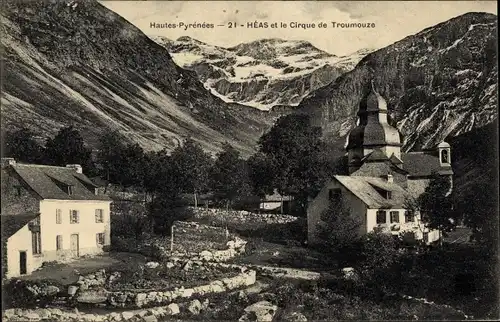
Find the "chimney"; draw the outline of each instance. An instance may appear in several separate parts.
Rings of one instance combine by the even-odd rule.
[[[387,182],[389,183],[393,183],[393,175],[391,174],[387,174]]]
[[[67,168],[71,168],[73,169],[78,173],[82,174],[83,172],[82,166],[78,164],[67,164],[66,166]]]
[[[16,165],[16,162],[14,158],[1,158],[1,166],[2,168],[8,166],[12,165],[12,166]]]

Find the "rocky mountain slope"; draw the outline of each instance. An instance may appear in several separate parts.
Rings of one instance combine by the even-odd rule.
[[[405,137],[404,146],[405,150],[411,150],[430,147],[447,137],[452,137],[488,124],[497,118],[497,99],[498,91],[497,72],[497,15],[484,13],[467,13],[407,37],[389,46],[369,54],[350,72],[346,73],[330,84],[311,93],[298,107],[299,111],[313,115],[316,123],[322,125],[325,135],[332,138],[343,136],[355,125],[358,105],[373,78],[376,87],[387,100],[390,118]]]
[[[224,48],[210,45],[186,36],[173,41],[167,38],[159,36],[151,36],[153,40],[167,49],[174,60],[180,66],[195,71],[207,89],[227,102],[236,102],[261,109],[267,110],[276,105],[294,106],[299,104],[302,99],[312,91],[330,83],[342,74],[352,69],[370,50],[364,49],[348,56],[340,57],[327,53],[315,47],[307,41],[296,41],[277,39],[264,39],[242,44],[229,48]]]
[[[252,153],[257,139],[270,125],[272,121],[268,114],[249,107],[224,102],[207,91],[194,72],[185,70],[176,65],[166,50],[151,40],[138,29],[121,17],[95,1],[39,1],[21,2],[12,0],[3,2],[0,12],[2,31],[1,43],[3,47],[2,127],[10,129],[26,126],[42,138],[55,134],[60,127],[73,124],[81,131],[88,142],[95,146],[98,137],[104,132],[118,130],[125,139],[139,143],[146,149],[174,148],[181,138],[190,135],[209,151],[217,151],[226,140],[246,155]]]

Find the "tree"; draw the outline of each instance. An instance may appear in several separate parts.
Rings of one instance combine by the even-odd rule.
[[[460,199],[457,198],[455,209],[464,219],[464,224],[468,227],[472,229],[472,239],[480,244],[486,250],[493,255],[497,252],[498,248],[499,233],[498,210],[498,173],[493,169],[485,179],[480,182],[476,182],[464,192]]]
[[[209,180],[209,171],[211,167],[212,160],[210,156],[192,139],[188,137],[182,146],[178,146],[171,154],[172,170],[172,177],[176,178],[180,184],[184,193],[193,193],[195,206],[197,208],[197,194],[207,191]]]
[[[453,211],[453,205],[452,194],[450,194],[451,184],[449,178],[438,174],[434,174],[424,192],[417,198],[412,210],[417,210],[421,213],[422,221],[431,229],[438,229],[445,234],[454,228],[457,223],[457,213]]]
[[[249,171],[249,177],[252,187],[253,193],[261,198],[264,198],[266,194],[272,194],[274,189],[273,184],[275,171],[273,169],[273,159],[269,157],[262,153],[258,152],[250,157],[247,162]]]
[[[124,187],[129,187],[134,186],[138,188],[143,188],[145,176],[148,166],[145,154],[141,146],[137,144],[125,144],[121,138],[117,133],[109,133],[100,138],[98,157],[101,169],[101,174],[108,182],[118,184]]]
[[[264,154],[271,162],[274,173],[273,180],[273,186],[277,188],[279,193],[283,195],[292,195],[299,205],[303,212],[307,205],[308,197],[312,197],[318,192],[328,175],[328,163],[325,152],[327,148],[321,139],[321,128],[312,126],[308,115],[298,114],[291,114],[280,118],[268,133],[264,134],[259,140],[260,152]]]
[[[246,193],[248,178],[248,171],[247,166],[244,160],[240,158],[239,152],[226,142],[223,147],[222,151],[218,153],[210,175],[210,184],[216,198],[220,201],[226,202],[226,206],[227,208],[239,197]]]
[[[331,202],[329,207],[321,214],[321,219],[322,223],[319,229],[319,237],[323,242],[327,249],[341,251],[356,245],[361,239],[361,235],[360,231],[362,223],[360,218],[352,216],[349,209],[345,204],[342,198],[338,200]]]
[[[34,134],[27,129],[23,128],[12,132],[7,132],[5,135],[4,148],[2,154],[6,157],[11,157],[18,161],[29,163],[43,163],[43,149],[41,145],[34,139]]]
[[[71,125],[60,130],[54,138],[49,138],[46,143],[45,152],[47,160],[50,164],[61,166],[65,166],[67,164],[79,164],[88,170],[94,168],[91,158],[91,150],[85,146],[84,140],[78,130],[77,130]]]

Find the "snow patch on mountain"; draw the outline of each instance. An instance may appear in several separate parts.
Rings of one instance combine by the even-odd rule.
[[[181,37],[174,41],[160,36],[151,36],[150,38],[168,50],[175,63],[181,67],[195,71],[206,88],[211,90],[213,94],[227,102],[235,102],[267,111],[276,105],[296,106],[310,91],[328,84],[344,73],[353,69],[358,62],[372,50],[364,49],[350,55],[341,57],[324,52],[306,41],[274,39],[264,39],[242,44],[229,48],[224,48],[210,45],[186,36]]]

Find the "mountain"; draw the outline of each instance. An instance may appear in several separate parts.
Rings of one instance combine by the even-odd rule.
[[[414,35],[409,36],[389,46],[368,54],[353,70],[339,77],[332,83],[309,94],[298,106],[298,112],[311,114],[317,124],[322,126],[326,137],[334,139],[345,136],[355,125],[359,102],[370,86],[373,79],[376,89],[387,99],[390,119],[405,137],[404,146],[405,151],[431,147],[445,138],[455,136],[489,124],[497,118],[498,73],[497,62],[497,15],[483,13],[467,13],[426,29]]]
[[[347,56],[339,57],[325,52],[315,47],[310,42],[276,39],[264,39],[238,45],[230,48],[226,48],[210,45],[186,36],[181,37],[174,41],[160,36],[150,36],[153,40],[167,49],[174,60],[178,65],[196,72],[207,89],[227,102],[235,102],[264,110],[268,110],[277,105],[294,106],[298,105],[302,99],[312,91],[330,83],[342,74],[352,69],[370,50],[364,49]]]
[[[146,149],[174,148],[183,137],[191,136],[206,149],[213,152],[218,151],[226,140],[245,155],[251,154],[256,146],[256,140],[273,123],[268,113],[237,104],[228,104],[208,92],[194,72],[183,69],[176,65],[166,50],[147,37],[137,28],[121,17],[95,1],[3,1],[0,16],[2,27],[1,43],[3,48],[3,88],[1,96],[2,128],[13,129],[25,126],[42,138],[54,135],[62,127],[72,124],[79,129],[91,146],[95,147],[100,135],[109,131],[119,131],[125,140],[137,142]]]

